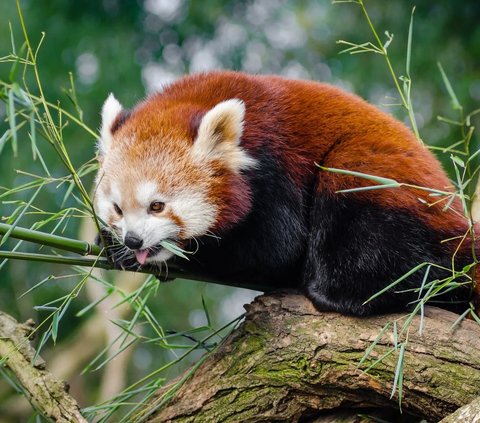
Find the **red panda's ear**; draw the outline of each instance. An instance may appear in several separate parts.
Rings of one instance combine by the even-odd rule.
[[[248,156],[240,146],[240,142],[243,131],[245,108],[243,101],[236,99],[231,99],[219,103],[205,114],[202,119],[199,126],[197,136],[193,146],[193,153],[196,159],[201,161],[204,160],[219,159],[224,161],[232,170],[236,171],[253,166],[256,162]]]
[[[107,98],[102,108],[101,116],[102,120],[101,128],[100,133],[100,138],[98,142],[99,155],[102,159],[108,151],[111,145],[113,136],[112,133],[112,126],[119,114],[122,112],[123,108],[122,106],[114,96],[112,93]]]

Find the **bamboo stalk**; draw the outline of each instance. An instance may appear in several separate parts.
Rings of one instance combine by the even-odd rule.
[[[72,239],[31,229],[17,227],[7,224],[0,223],[0,236],[8,233],[10,237],[48,246],[83,255],[91,255],[102,256],[102,248],[81,240]],[[169,262],[168,268],[168,272],[164,271],[159,272],[157,268],[146,266],[133,271],[146,274],[154,274],[160,279],[164,278],[170,280],[178,278],[211,283],[266,292],[270,292],[277,288],[271,284],[267,283],[259,284],[255,284],[243,281],[229,280],[220,280],[204,274],[195,272],[193,273],[182,269]],[[113,270],[111,263],[104,257],[91,258],[81,257],[68,257],[46,254],[4,251],[0,251],[0,258],[36,262],[53,263],[67,265],[75,265],[89,267],[95,267],[107,270]]]
[[[201,273],[192,273],[177,267],[169,263],[168,272],[163,271],[159,272],[158,269],[148,266],[133,270],[126,269],[126,271],[132,271],[145,274],[153,274],[160,280],[184,279],[194,281],[211,283],[215,284],[259,291],[264,292],[270,292],[275,290],[275,286],[268,284],[255,284],[243,281],[227,280],[222,280],[216,279]],[[100,258],[66,257],[44,254],[18,252],[0,251],[0,259],[6,259],[59,264],[77,266],[94,267],[106,270],[115,270],[106,258]]]
[[[33,253],[16,252],[4,251],[0,251],[0,258],[11,259],[35,262],[41,262],[54,263],[68,265],[73,265],[102,268],[107,270],[113,268],[106,258],[99,258],[95,259],[79,257],[66,257],[53,255]]]
[[[101,247],[88,243],[87,241],[71,239],[66,237],[55,235],[39,231],[20,227],[14,227],[8,224],[0,223],[0,235],[4,235],[8,233],[10,237],[44,245],[83,255],[101,255],[102,251]]]

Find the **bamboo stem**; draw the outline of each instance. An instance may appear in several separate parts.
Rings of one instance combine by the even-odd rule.
[[[212,283],[220,285],[255,290],[263,292],[270,292],[275,290],[275,286],[268,284],[255,284],[242,281],[228,280],[219,280],[197,272],[192,273],[179,268],[169,263],[168,272],[163,271],[159,272],[158,269],[148,266],[130,271],[146,274],[153,274],[160,280],[184,279],[194,281]],[[0,259],[8,259],[68,265],[77,266],[94,267],[106,270],[114,270],[111,264],[104,258],[65,257],[45,254],[16,252],[0,251]]]
[[[111,264],[104,258],[93,259],[80,257],[68,257],[51,255],[45,254],[3,251],[0,251],[0,258],[11,259],[35,262],[42,262],[81,266],[102,268],[107,270],[112,269]]]
[[[91,244],[86,241],[72,239],[64,237],[30,229],[18,227],[12,227],[11,225],[0,223],[0,235],[4,235],[8,232],[10,237],[36,243],[72,252],[83,255],[101,255],[102,251],[101,247]]]

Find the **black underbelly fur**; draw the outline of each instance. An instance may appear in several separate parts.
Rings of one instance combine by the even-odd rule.
[[[427,262],[451,268],[451,249],[440,241],[459,234],[449,233],[446,227],[444,233],[435,232],[420,219],[407,210],[383,208],[371,202],[360,201],[349,195],[319,194],[313,197],[298,192],[288,178],[280,176],[276,170],[278,166],[270,157],[271,169],[264,165],[262,174],[252,181],[255,195],[252,211],[248,217],[218,239],[205,236],[190,244],[189,249],[199,248],[188,262],[177,257],[173,259],[182,267],[220,281],[247,283],[260,289],[300,288],[312,301],[319,310],[328,310],[355,315],[381,314],[412,308],[419,296],[419,292],[407,291],[421,286],[427,267],[416,272],[371,302],[363,304],[366,300],[421,263]],[[437,298],[439,306],[462,313],[468,306],[471,288],[459,287]],[[109,256],[117,268],[134,269],[138,266],[133,255],[122,255],[113,248]],[[427,281],[446,278],[450,272],[431,266]],[[456,270],[472,262],[470,256],[456,256]]]
[[[305,234],[304,245],[286,246],[293,240],[292,227],[285,224],[273,228],[275,236],[269,240],[264,238],[273,233],[261,226],[265,223],[248,220],[230,235],[217,241],[207,241],[200,249],[193,261],[187,265],[192,270],[201,271],[223,280],[242,281],[265,286],[275,286],[279,288],[300,288],[312,301],[318,309],[334,311],[354,315],[380,314],[411,309],[418,300],[420,292],[412,290],[422,285],[427,266],[417,271],[388,291],[364,305],[364,302],[418,265],[425,262],[451,268],[451,250],[440,241],[449,237],[447,228],[444,234],[436,233],[417,217],[405,210],[387,210],[377,205],[346,196],[318,194],[312,203],[308,231],[301,229]],[[468,306],[471,288],[459,287],[434,299],[432,304],[458,312],[464,311]],[[448,277],[451,272],[430,266],[427,282]],[[460,269],[471,262],[471,256],[456,256],[456,268]],[[299,225],[299,216],[292,216],[292,226]],[[291,255],[291,261],[283,254],[287,249]]]
[[[420,264],[426,262],[436,264],[449,269],[452,265],[451,247],[440,242],[451,236],[446,228],[443,234],[435,232],[417,217],[405,210],[388,210],[377,205],[344,196],[318,195],[313,202],[310,221],[311,226],[302,281],[303,287],[307,295],[319,309],[335,310],[346,314],[361,315],[388,313],[412,308],[419,297],[420,293],[411,290],[422,286],[427,265],[400,282],[392,288],[367,304],[362,303]],[[433,304],[459,312],[467,308],[471,288],[459,287],[447,293],[439,296]],[[451,272],[431,266],[428,275],[427,282],[447,278]],[[472,262],[471,256],[457,256],[455,265],[457,270]]]

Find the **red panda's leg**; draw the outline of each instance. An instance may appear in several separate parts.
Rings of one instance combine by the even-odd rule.
[[[99,233],[94,242],[105,249],[105,254],[108,260],[115,269],[122,270],[137,271],[140,267],[140,266],[132,252],[128,250],[121,240],[109,229],[103,228],[102,230],[101,237]]]
[[[386,313],[405,309],[416,302],[419,294],[414,289],[420,287],[426,268],[422,268],[396,286],[369,302],[365,303],[369,298],[420,264],[425,262],[438,264],[449,269],[452,256],[441,242],[443,235],[436,233],[417,217],[405,210],[386,209],[372,202],[356,200],[353,196],[321,192],[316,194],[312,204],[307,251],[302,280],[304,291],[318,309],[336,311],[347,314],[362,315]],[[441,301],[451,301],[462,302],[461,306],[467,306],[465,292],[457,289],[442,297]],[[428,280],[440,279],[448,276],[447,272],[431,266]]]

